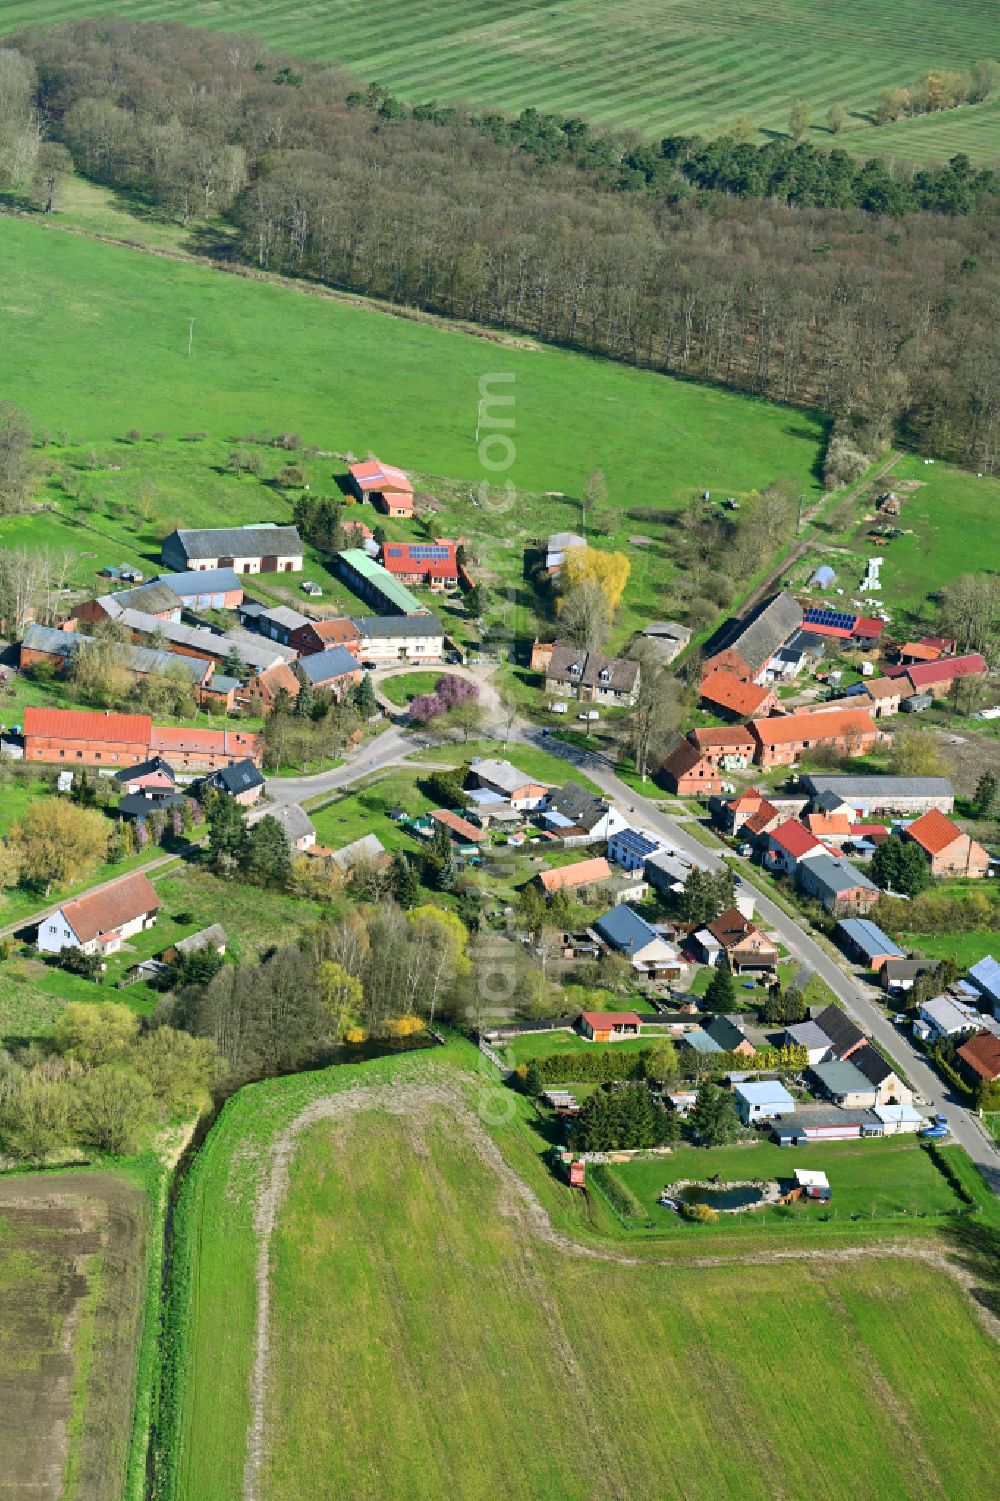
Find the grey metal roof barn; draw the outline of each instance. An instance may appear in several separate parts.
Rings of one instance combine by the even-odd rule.
[[[800,785],[814,798],[826,792],[834,793],[844,800],[855,798],[873,805],[891,807],[893,798],[900,797],[904,799],[921,798],[948,799],[953,805],[954,791],[952,783],[945,777],[912,777],[885,775],[819,774],[810,773],[799,776]]]
[[[178,529],[165,539],[163,545],[164,562],[178,553],[189,560],[215,559],[225,557],[302,556],[303,546],[296,526],[265,525],[236,528],[204,529]]]
[[[782,591],[764,603],[749,620],[742,623],[728,639],[724,638],[719,646],[714,646],[713,655],[724,649],[736,652],[755,673],[761,670],[803,621],[803,611],[797,600],[790,594]]]

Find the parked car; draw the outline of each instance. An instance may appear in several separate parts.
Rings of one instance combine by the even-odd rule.
[[[947,1124],[935,1124],[924,1128],[919,1133],[922,1138],[927,1139],[940,1139],[947,1138],[950,1133]]]

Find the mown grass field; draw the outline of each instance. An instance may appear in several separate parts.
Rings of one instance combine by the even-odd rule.
[[[374,452],[415,472],[419,486],[440,505],[427,528],[446,534],[461,530],[483,557],[483,575],[516,590],[505,623],[519,635],[534,632],[537,600],[522,584],[524,546],[554,529],[579,528],[582,485],[591,468],[602,467],[610,486],[604,542],[628,547],[626,508],[644,504],[672,512],[702,487],[742,495],[784,474],[812,496],[825,429],[821,418],[547,348],[491,340],[333,299],[149,256],[9,218],[0,221],[6,280],[0,299],[0,335],[9,354],[5,389],[56,442],[42,456],[49,469],[73,468],[81,495],[67,496],[54,477],[43,492],[51,511],[13,520],[9,543],[70,551],[79,561],[77,583],[106,561],[151,563],[164,531],[177,524],[290,518],[291,500],[267,484],[226,474],[227,440],[255,431],[292,432],[327,456],[309,467],[312,488],[335,494],[341,454]],[[475,438],[481,380],[498,372],[513,376],[515,462],[507,475],[517,490],[516,504],[498,511],[481,506],[472,488],[496,477],[481,466]],[[654,547],[633,550],[633,571],[619,628],[621,634],[659,608],[673,565]],[[333,605],[356,604],[314,559],[309,566]],[[145,435],[142,444],[116,443],[132,428]],[[193,354],[187,355],[188,318],[195,318]],[[267,459],[266,481],[282,460],[275,453]],[[423,536],[419,523],[393,534]],[[184,443],[193,431],[208,439]],[[87,468],[91,447],[100,462]]]
[[[949,934],[909,932],[901,935],[909,952],[916,950],[930,959],[954,959],[962,971],[989,954],[1000,958],[1000,933],[992,930]]]
[[[882,88],[909,84],[931,68],[966,69],[979,58],[1000,56],[1000,21],[989,0],[848,0],[834,8],[814,0],[720,1],[709,9],[689,0],[656,5],[649,0],[560,0],[556,5],[535,0],[413,0],[402,6],[395,0],[332,0],[289,8],[267,0],[188,0],[179,8],[162,0],[133,0],[129,18],[174,20],[255,34],[274,47],[315,59],[335,59],[414,102],[433,98],[516,111],[529,105],[655,136],[668,131],[715,131],[746,112],[764,135],[786,132],[791,99],[802,96],[813,107],[816,140],[830,140],[820,123],[831,103],[842,103],[850,114],[843,141],[871,155],[880,151],[884,132],[869,128],[868,114]],[[965,110],[895,128],[890,149],[917,160],[963,150],[989,158],[1000,154],[1000,113]],[[9,0],[4,9],[5,29],[113,10],[111,0]]]
[[[298,1139],[271,1249],[270,1358],[260,1490],[271,1501],[303,1497],[415,1498],[558,1497],[581,1501],[620,1495],[651,1501],[817,1495],[853,1498],[993,1495],[989,1433],[999,1354],[962,1290],[936,1266],[883,1253],[847,1261],[772,1262],[759,1250],[739,1264],[687,1266],[678,1243],[710,1257],[713,1231],[690,1226],[662,1264],[652,1241],[634,1241],[636,1265],[580,1259],[540,1237],[459,1121],[430,1104],[395,1113],[375,1108],[308,1128]],[[212,1132],[185,1188],[178,1214],[178,1295],[174,1313],[191,1319],[179,1356],[177,1501],[236,1501],[242,1489],[255,1311],[253,1220],[263,1148],[309,1101],[364,1080],[388,1083],[385,1094],[469,1057],[456,1043],[447,1050],[267,1084],[238,1095]],[[585,1201],[543,1175],[523,1123],[518,1118],[493,1133],[505,1154],[529,1178],[558,1227],[585,1234]]]

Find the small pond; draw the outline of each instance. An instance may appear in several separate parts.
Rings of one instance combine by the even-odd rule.
[[[720,1211],[735,1211],[758,1205],[764,1201],[765,1195],[761,1188],[753,1185],[745,1185],[710,1187],[694,1184],[681,1188],[675,1196],[683,1202],[690,1204],[700,1203]]]

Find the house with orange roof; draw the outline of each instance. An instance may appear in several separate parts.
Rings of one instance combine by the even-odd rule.
[[[989,859],[988,852],[942,813],[935,809],[924,814],[901,831],[904,841],[915,843],[928,860],[932,874],[938,877],[954,876],[980,880],[988,873]]]
[[[803,816],[802,822],[809,832],[817,839],[827,844],[839,845],[856,836],[856,832],[849,811],[829,813],[810,813]]]
[[[785,818],[785,814],[765,798],[761,802],[757,810],[744,821],[742,830],[744,838],[755,842],[774,828]]]
[[[751,721],[748,727],[756,745],[756,759],[763,768],[796,763],[811,750],[821,747],[852,755],[861,755],[873,748],[881,736],[869,712],[863,709],[837,709]]]
[[[180,728],[169,726],[152,726],[152,749],[154,754],[168,757],[173,765],[181,769],[214,770],[230,766],[234,761],[251,760],[256,767],[260,767],[263,751],[263,737],[255,733],[239,732],[231,729],[211,730]]]
[[[125,940],[154,925],[161,902],[147,877],[136,871],[64,905],[58,911],[43,919],[38,925],[37,946],[40,952],[58,953],[67,948],[80,950],[86,954],[109,954],[118,951]]]
[[[743,681],[733,673],[720,668],[709,673],[702,682],[700,689],[700,698],[702,706],[713,712],[738,719],[769,715],[777,710],[778,702],[773,689]]]
[[[446,828],[455,840],[461,844],[480,845],[486,836],[483,831],[464,818],[448,809],[437,809],[430,813],[431,819]]]
[[[374,459],[350,465],[348,476],[348,489],[357,500],[370,500],[376,507],[387,515],[404,517],[414,515],[414,500],[412,483],[403,470]]]
[[[917,641],[905,643],[899,650],[899,659],[903,664],[934,662],[944,657],[954,655],[956,648],[956,640],[934,636],[924,636]]]
[[[559,890],[578,890],[585,887],[611,881],[612,872],[606,857],[594,857],[556,868],[541,871],[538,876],[539,882],[548,897]]]
[[[24,712],[23,731],[24,757],[26,761],[78,763],[92,765],[129,766],[148,760],[152,745],[152,722],[150,716],[107,712],[93,712],[27,707]]]
[[[266,716],[272,711],[279,693],[283,690],[293,702],[297,697],[301,686],[295,674],[287,663],[283,662],[256,674],[238,689],[235,696],[236,703],[252,712]]]
[[[762,791],[757,788],[748,788],[731,798],[715,805],[713,815],[716,822],[729,833],[738,834],[750,818],[757,814],[765,804],[772,806]]]

